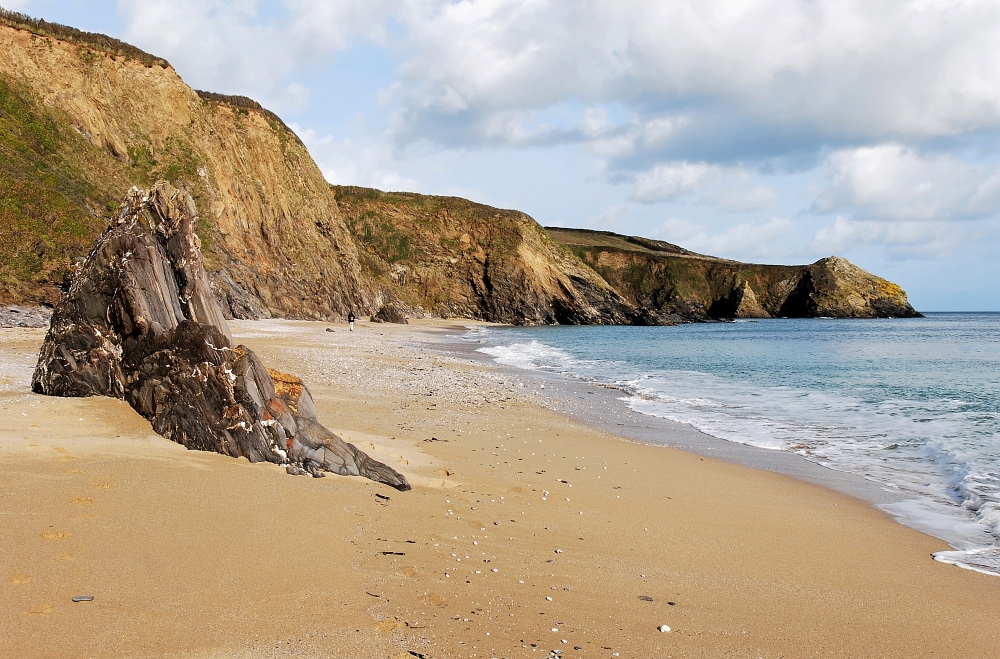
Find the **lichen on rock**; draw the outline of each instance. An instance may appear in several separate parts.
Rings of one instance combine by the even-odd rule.
[[[243,345],[232,347],[232,334],[210,289],[194,228],[198,219],[192,199],[162,180],[149,190],[133,188],[126,197],[113,226],[109,227],[77,270],[55,310],[31,384],[36,393],[60,396],[104,395],[123,399],[152,423],[154,431],[189,448],[287,465],[288,472],[321,476],[325,472],[364,476],[402,490],[411,489],[405,477],[345,442],[317,421],[315,406],[305,384],[293,376],[268,371],[254,352]]]

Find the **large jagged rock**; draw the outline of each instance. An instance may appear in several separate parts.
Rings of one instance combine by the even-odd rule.
[[[242,345],[232,347],[231,332],[210,289],[194,229],[197,221],[193,200],[164,181],[158,183],[150,191],[132,188],[121,207],[116,224],[105,231],[72,280],[56,308],[31,383],[36,393],[60,396],[104,395],[123,399],[152,423],[155,431],[189,448],[287,465],[289,473],[360,475],[402,490],[411,489],[403,475],[374,460],[321,425],[308,389],[295,377],[267,370],[254,352]]]

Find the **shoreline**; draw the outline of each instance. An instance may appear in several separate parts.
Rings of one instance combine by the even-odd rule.
[[[445,345],[441,354],[470,359],[544,385],[543,392],[537,392],[540,404],[551,410],[603,432],[648,445],[673,448],[724,461],[736,465],[785,475],[863,500],[875,506],[911,500],[900,493],[885,490],[880,484],[853,473],[825,466],[789,451],[762,448],[716,437],[682,423],[648,415],[632,410],[622,398],[630,394],[623,389],[609,385],[572,378],[559,374],[518,368],[497,363],[492,357],[476,352],[472,344],[464,345],[459,340]],[[599,416],[585,410],[583,403],[597,403],[608,411]]]
[[[1,538],[0,611],[13,630],[0,641],[0,656],[274,656],[495,657],[550,656],[557,649],[563,657],[721,656],[864,656],[989,655],[1000,638],[1000,586],[995,578],[930,560],[944,543],[908,528],[863,501],[779,474],[742,468],[710,457],[624,440],[543,407],[503,369],[440,355],[435,340],[456,323],[421,320],[408,327],[359,323],[355,332],[327,323],[262,321],[233,323],[237,340],[251,346],[269,366],[302,376],[315,398],[321,422],[369,454],[405,472],[415,489],[403,494],[359,478],[286,476],[281,468],[183,449],[154,434],[124,403],[109,399],[54,399],[31,395],[18,379],[31,370],[43,330],[4,330],[0,337],[0,407],[22,422],[0,432],[0,514],[9,531]],[[69,600],[82,593],[96,598],[82,605]]]
[[[962,521],[958,514],[934,509],[935,504],[914,492],[783,449],[768,449],[737,441],[722,439],[683,423],[635,411],[628,402],[635,394],[626,388],[561,373],[505,365],[476,350],[483,344],[473,336],[459,337],[443,349],[444,354],[452,354],[505,369],[535,383],[538,402],[548,408],[597,430],[649,445],[674,448],[746,467],[785,475],[865,501],[891,516],[898,523],[946,542],[950,547],[934,555],[935,560],[991,576],[1000,577],[996,569],[984,567],[969,559],[968,550],[974,558],[978,551],[993,553],[993,536],[972,521]],[[470,334],[475,325],[468,326]]]

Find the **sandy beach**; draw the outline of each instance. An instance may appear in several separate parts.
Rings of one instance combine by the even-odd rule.
[[[356,331],[322,322],[234,322],[236,339],[254,349],[268,366],[302,376],[316,400],[321,423],[408,476],[414,490],[403,493],[356,477],[289,477],[281,467],[186,450],[153,433],[148,423],[119,400],[47,398],[30,393],[30,379],[44,329],[0,329],[0,407],[8,421],[0,434],[0,656],[9,657],[532,657],[559,654],[564,657],[985,657],[995,655],[1000,636],[1000,579],[936,562],[930,556],[946,543],[902,526],[865,502],[779,474],[754,470],[680,451],[631,442],[583,425],[538,405],[530,382],[489,366],[440,354],[433,346],[456,326],[446,321],[416,321],[410,327],[359,323]]]

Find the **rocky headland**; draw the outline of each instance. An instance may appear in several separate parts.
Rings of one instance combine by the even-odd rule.
[[[717,318],[827,317],[850,318],[898,317],[905,318],[921,316],[908,302],[905,292],[897,285],[874,275],[839,257],[824,258],[810,265],[791,266],[748,264],[695,253],[665,242],[598,231],[549,227],[547,231],[553,239],[568,248],[626,297],[631,304],[670,319],[694,321]]]
[[[63,279],[117,215],[123,191],[164,179],[191,196],[203,214],[197,227],[212,293],[226,317],[343,320],[348,313],[456,317],[517,324],[667,324],[728,317],[808,316],[871,317],[916,315],[901,289],[839,259],[826,259],[810,266],[753,266],[689,253],[666,243],[603,233],[546,230],[524,212],[494,208],[462,199],[329,185],[297,136],[278,117],[250,99],[194,90],[184,83],[168,62],[115,39],[0,11],[0,304],[55,305]]]

